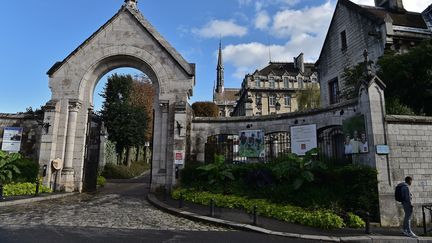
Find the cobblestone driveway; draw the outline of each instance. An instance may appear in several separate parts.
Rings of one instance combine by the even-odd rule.
[[[185,219],[176,217],[158,210],[149,204],[145,199],[145,189],[144,184],[138,183],[108,183],[107,188],[95,195],[83,194],[50,201],[45,201],[23,205],[4,207],[0,207],[0,227],[21,226],[35,226],[42,225],[65,226],[94,227],[114,228],[137,229],[169,230],[190,231],[226,231],[226,229],[218,227],[195,222]]]

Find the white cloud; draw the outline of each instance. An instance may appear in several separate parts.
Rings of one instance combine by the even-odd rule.
[[[226,20],[213,20],[209,22],[206,25],[201,28],[193,28],[191,32],[205,38],[214,38],[225,37],[230,36],[241,37],[247,34],[247,28],[236,24],[234,20],[224,21]]]
[[[404,0],[403,3],[406,10],[416,12],[421,12],[432,3],[431,2],[430,0]],[[353,0],[351,1],[358,4],[374,6],[375,5],[374,0]]]
[[[251,73],[266,66],[270,60],[270,54],[272,61],[280,61],[289,62],[293,60],[293,57],[298,56],[299,53],[307,50],[306,57],[306,61],[313,62],[317,59],[321,46],[316,44],[319,38],[317,37],[306,35],[297,36],[297,37],[288,42],[284,45],[267,45],[260,43],[254,42],[235,45],[228,45],[223,50],[224,59],[225,63],[228,63],[235,67],[235,70],[233,76],[240,79],[244,77],[247,73]]]
[[[304,33],[308,33],[314,35],[323,31],[327,31],[328,27],[330,21],[335,7],[333,2],[328,1],[322,5],[308,8],[301,10],[288,9],[281,11],[277,12],[273,20],[272,30],[272,34],[278,37],[287,38]]]
[[[255,23],[255,28],[262,30],[267,29],[269,24],[271,20],[271,19],[266,11],[261,11],[256,14]]]

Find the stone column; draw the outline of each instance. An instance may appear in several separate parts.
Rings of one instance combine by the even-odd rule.
[[[64,166],[62,170],[62,186],[66,192],[70,192],[74,191],[75,186],[74,185],[74,176],[73,159],[74,147],[75,139],[76,127],[78,112],[81,106],[81,103],[77,101],[69,101],[68,110],[68,123],[67,128],[66,143],[64,161]]]

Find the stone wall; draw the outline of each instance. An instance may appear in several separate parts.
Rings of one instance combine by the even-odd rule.
[[[388,143],[390,147],[390,153],[389,158],[391,163],[390,165],[392,174],[393,188],[407,176],[413,177],[413,183],[411,187],[411,191],[413,195],[414,211],[414,221],[418,224],[422,224],[422,219],[421,204],[432,204],[432,117],[399,116],[391,115],[386,116],[388,136]],[[396,205],[400,220],[403,216],[403,211],[401,205]],[[429,217],[427,223],[431,221]],[[428,217],[431,215],[427,214]]]
[[[251,117],[237,117],[211,118],[197,117],[192,120],[192,125],[190,142],[191,146],[191,156],[200,162],[204,162],[205,152],[205,144],[209,136],[221,134],[239,134],[240,131],[249,129],[254,130],[263,130],[265,134],[285,131],[290,132],[290,128],[293,126],[316,124],[318,129],[334,126],[342,125],[342,121],[357,114],[359,110],[356,101],[349,101],[347,102],[325,108],[317,109],[307,112],[297,112],[274,115],[259,116]]]
[[[21,144],[21,148],[20,152],[26,157],[31,158],[37,160],[39,153],[40,144],[41,126],[38,126],[37,122],[31,116],[24,114],[6,114],[0,113],[0,148],[3,141],[3,133],[5,127],[23,127],[23,134]]]

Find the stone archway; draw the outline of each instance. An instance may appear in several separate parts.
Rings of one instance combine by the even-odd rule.
[[[172,186],[175,182],[174,153],[185,152],[186,148],[186,139],[185,132],[174,128],[174,124],[187,124],[186,105],[188,97],[192,95],[192,91],[195,81],[195,65],[186,62],[150,24],[137,9],[136,0],[126,0],[122,7],[113,17],[61,62],[57,62],[48,72],[49,78],[49,85],[52,92],[51,100],[45,105],[45,123],[49,124],[49,128],[43,136],[39,161],[41,165],[51,165],[51,161],[58,158],[64,163],[60,173],[61,177],[58,181],[62,190],[69,191],[82,191],[82,185],[86,127],[88,119],[88,110],[92,108],[94,90],[99,79],[105,74],[114,69],[121,67],[130,67],[135,68],[147,74],[153,82],[155,92],[154,103],[154,121],[155,125],[153,142],[152,189],[161,186]],[[51,166],[47,166],[50,170],[43,183],[49,185],[54,180]]]

